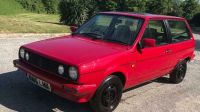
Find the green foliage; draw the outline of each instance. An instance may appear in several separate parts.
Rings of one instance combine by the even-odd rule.
[[[0,0],[0,15],[10,14],[14,14],[18,13],[25,12],[24,8],[25,9],[32,12],[43,13],[51,14],[60,13],[60,22],[62,22],[69,25],[74,24],[80,25],[81,24],[96,13],[96,12],[107,11],[120,11],[139,12],[143,12],[159,14],[178,16],[184,17],[187,19],[192,19],[193,15],[194,15],[199,12],[200,12],[200,5],[199,0]]]
[[[176,1],[172,1],[172,6],[170,8],[171,10],[166,14],[169,15],[173,16],[177,16],[181,17],[183,13],[182,7],[181,6],[181,2],[178,0],[174,0]]]
[[[89,0],[84,2],[89,3],[87,5],[88,11],[89,9],[88,14],[88,18],[87,19],[91,18],[93,16],[99,11],[97,5],[98,7],[96,0]]]
[[[45,12],[44,5],[43,5],[41,0],[15,0],[20,3],[23,7],[24,8],[27,10],[34,12],[41,13],[41,12]]]
[[[172,0],[148,0],[147,3],[146,7],[147,6],[146,12],[147,11],[148,13],[163,14],[169,14],[167,13],[171,12],[172,8],[171,10],[172,6]]]
[[[183,15],[184,17],[189,20],[192,19],[193,15],[197,12],[198,6],[198,0],[185,0],[182,4],[183,12],[184,10]]]
[[[59,0],[42,0],[42,2],[45,8],[45,11],[49,14],[53,14],[57,13],[58,3],[59,5]]]
[[[182,8],[182,5],[183,1],[181,0],[147,0],[146,3],[146,12],[150,13],[161,14],[165,15],[178,16],[182,17],[183,16],[183,12],[184,12]]]
[[[182,16],[182,8],[180,8],[181,1],[179,0],[89,0],[85,1],[81,0],[62,0],[59,5],[59,9],[60,15],[61,16],[60,21],[66,24],[70,25],[75,24],[79,25],[89,18],[98,11],[98,12],[105,11],[120,11],[139,12],[145,12],[159,14],[171,15],[178,16]]]
[[[100,11],[116,11],[118,7],[118,3],[116,1],[110,0],[99,0],[98,2],[97,0],[98,7]]]
[[[45,13],[53,14],[57,12],[57,8],[59,1],[60,0],[15,0],[20,3],[23,7],[24,8],[28,10],[33,12],[42,13],[47,12]]]
[[[23,12],[25,12],[19,3],[14,0],[0,0],[0,15],[8,15],[17,14]]]
[[[147,0],[125,0],[126,4],[125,2],[128,11],[135,12],[145,12],[146,8],[146,6]]]
[[[106,0],[99,2],[100,3],[97,3],[101,5],[102,3],[102,7],[100,7],[100,10],[103,9],[102,11],[111,11],[109,10],[114,11],[112,10],[122,11],[137,12],[145,12],[146,8],[146,6],[147,0],[114,0],[116,1],[110,0]],[[111,4],[113,5],[108,5]]]
[[[60,21],[60,22],[64,23],[68,25],[74,25],[72,24],[80,25],[95,13],[96,11],[95,9],[96,5],[94,0],[62,0],[59,4]]]

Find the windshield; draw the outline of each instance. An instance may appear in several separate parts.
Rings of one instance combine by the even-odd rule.
[[[128,45],[130,45],[134,42],[136,38],[140,28],[144,20],[132,17],[116,15],[100,14],[99,14],[95,16],[90,20],[81,26],[75,33],[76,34],[82,35],[93,38],[94,39],[102,39],[106,41],[108,41],[120,43]]]

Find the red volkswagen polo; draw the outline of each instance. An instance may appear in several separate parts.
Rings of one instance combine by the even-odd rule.
[[[180,83],[185,77],[187,66],[187,62],[194,58],[194,39],[190,28],[186,20],[183,18],[169,16],[145,14],[140,14],[124,12],[103,12],[98,14],[78,28],[74,27],[71,27],[72,35],[39,41],[21,46],[19,50],[19,59],[14,60],[14,65],[20,69],[26,72],[28,79],[33,83],[47,90],[65,98],[79,103],[86,102],[90,102],[92,108],[97,112],[111,112],[117,107],[120,101],[123,91],[129,88],[137,85],[163,76],[169,74],[171,83]]]

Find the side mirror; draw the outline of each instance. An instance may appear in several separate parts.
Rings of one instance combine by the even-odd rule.
[[[76,26],[70,26],[70,29],[72,33],[76,31],[78,27]]]
[[[156,45],[156,40],[152,38],[147,38],[143,39],[143,43],[142,41],[144,47],[155,47]]]

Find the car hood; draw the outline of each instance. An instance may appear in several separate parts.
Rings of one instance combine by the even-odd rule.
[[[106,56],[111,55],[127,50],[127,46],[112,43],[103,41],[101,40],[93,40],[85,37],[77,36],[72,36],[70,35],[68,36],[53,38],[32,43],[22,46],[30,50],[40,54],[48,57],[53,58],[60,61],[71,64],[76,65],[82,64],[93,61]]]

